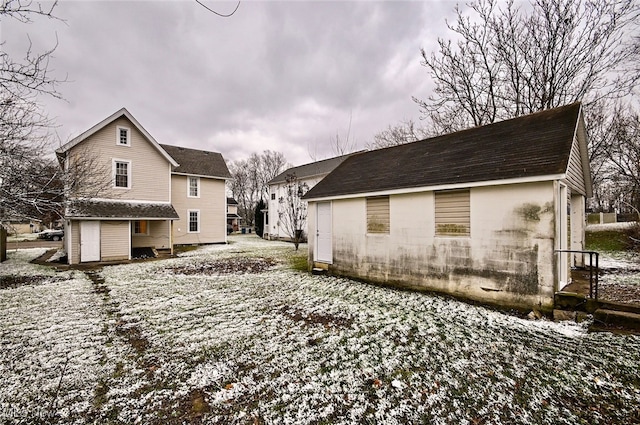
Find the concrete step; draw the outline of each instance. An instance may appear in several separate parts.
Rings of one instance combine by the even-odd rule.
[[[593,314],[594,318],[594,322],[600,324],[605,327],[622,328],[638,331],[640,331],[640,314],[624,311],[611,310],[602,308],[599,308]]]

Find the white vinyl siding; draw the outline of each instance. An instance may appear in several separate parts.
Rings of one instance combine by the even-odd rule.
[[[131,163],[130,161],[114,159],[113,162],[113,188],[123,188],[127,189],[131,188]]]
[[[571,150],[570,158],[567,170],[567,181],[570,188],[583,195],[587,194],[586,193],[584,174],[580,152],[580,146],[576,138],[574,139]]]
[[[74,160],[95,162],[95,178],[99,183],[108,182],[110,188],[100,194],[100,198],[114,198],[125,200],[171,202],[170,188],[171,166],[167,159],[140,133],[130,121],[122,117],[98,131],[69,152],[69,169],[74,169]],[[113,159],[135,163],[135,177],[131,173],[128,190],[115,187],[114,180]],[[118,126],[130,129],[129,134],[130,146],[123,148],[118,142]]]
[[[435,192],[435,232],[436,236],[470,236],[470,189],[456,190],[439,191]]]
[[[390,230],[390,219],[389,196],[380,196],[378,197],[372,197],[366,198],[367,226],[367,233],[389,234]]]
[[[200,211],[198,210],[189,210],[187,211],[188,223],[188,233],[199,233],[200,231]]]
[[[100,238],[101,250],[101,261],[105,261],[126,260],[130,258],[130,227],[128,221],[102,221],[101,224]]]
[[[187,178],[187,182],[188,186],[187,189],[188,197],[195,198],[199,198],[200,196],[200,178],[198,177],[191,177],[191,176]]]

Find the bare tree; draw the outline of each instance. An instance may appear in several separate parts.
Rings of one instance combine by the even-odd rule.
[[[413,97],[424,115],[437,132],[442,133],[485,124],[582,100],[588,103],[603,98],[614,98],[628,94],[640,77],[633,65],[638,56],[637,44],[624,33],[637,28],[638,6],[634,0],[605,1],[595,0],[532,0],[530,9],[517,6],[514,0],[508,0],[504,7],[500,7],[497,0],[477,0],[469,4],[471,16],[466,16],[464,11],[456,7],[456,22],[448,25],[457,41],[438,39],[438,52],[430,54],[422,50],[423,63],[435,84],[434,94],[425,100]]]
[[[426,128],[416,126],[415,122],[410,119],[401,122],[395,125],[389,125],[387,129],[381,131],[374,135],[374,141],[366,146],[370,149],[377,149],[399,145],[416,141],[429,137],[429,134]]]
[[[301,199],[309,189],[307,183],[300,183],[294,173],[286,175],[285,182],[285,195],[279,198],[279,203],[278,216],[283,229],[293,242],[296,250],[298,250],[299,244],[305,239],[304,228],[306,226],[307,210],[307,202]]]
[[[234,161],[229,166],[232,177],[232,179],[229,183],[229,190],[238,202],[238,211],[244,222],[249,226],[253,226],[255,219],[255,209],[257,202],[261,199],[267,199],[269,195],[268,182],[283,171],[288,165],[285,157],[282,153],[266,150],[261,154],[253,153],[248,159]]]
[[[636,209],[640,209],[640,113],[628,106],[618,105],[610,126],[611,140],[606,152],[611,165],[609,177],[618,189],[620,201]]]
[[[50,145],[53,123],[40,108],[37,102],[39,95],[61,98],[56,86],[62,82],[49,75],[49,61],[57,44],[41,53],[34,52],[30,43],[23,59],[13,58],[4,48],[0,53],[0,219],[18,216],[31,216],[36,211],[50,210],[54,204],[54,200],[59,198],[59,178],[50,166],[51,162],[45,159]],[[0,4],[0,19],[14,19],[25,24],[31,24],[36,17],[54,18],[52,13],[58,2],[43,3],[23,0],[7,0]],[[57,190],[57,195],[51,192]]]

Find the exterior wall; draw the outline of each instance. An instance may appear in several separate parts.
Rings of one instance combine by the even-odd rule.
[[[187,176],[173,174],[172,179],[172,203],[180,218],[174,222],[173,244],[193,244],[226,243],[226,197],[224,180],[200,177],[200,198],[187,198]],[[200,233],[188,233],[188,210],[200,210]]]
[[[577,139],[574,138],[571,150],[570,157],[567,169],[567,185],[573,190],[583,195],[586,195],[586,188],[585,184],[584,171],[580,154],[580,146]]]
[[[282,183],[283,184],[274,184],[269,186],[268,217],[269,225],[265,227],[264,233],[268,233],[270,239],[290,238],[285,229],[281,224],[278,211],[280,207],[279,199],[286,196],[286,184]],[[325,175],[307,179],[302,178],[298,180],[301,183],[306,183],[309,189],[310,189],[320,182],[326,175]],[[271,200],[271,194],[275,193],[275,200]],[[307,229],[307,224],[303,223],[302,229]]]
[[[101,221],[100,230],[100,245],[101,261],[109,261],[126,260],[130,259],[130,226],[129,221]]]
[[[65,229],[65,239],[69,245],[67,249],[68,259],[69,264],[78,264],[80,261],[80,240],[79,221],[75,220],[70,220],[68,225]]]
[[[150,247],[158,249],[171,249],[170,232],[171,232],[170,225],[170,221],[158,220],[151,220],[149,223],[149,235],[131,235],[131,243],[133,248],[142,247]]]
[[[554,182],[511,185],[470,188],[471,237],[435,237],[435,215],[434,192],[426,192],[390,196],[390,234],[366,234],[366,199],[362,198],[332,201],[333,230],[333,264],[327,265],[330,273],[416,289],[437,291],[489,303],[526,308],[550,309],[553,305],[556,260],[554,256],[555,233]],[[309,207],[309,262],[313,264],[315,244],[315,202]]]
[[[96,161],[97,172],[102,173],[104,177],[98,181],[113,181],[113,159],[127,160],[131,162],[130,180],[130,189],[115,188],[111,187],[99,195],[100,198],[114,198],[122,200],[155,201],[170,202],[170,164],[160,153],[135,127],[128,119],[121,117],[103,128],[73,148],[69,154],[70,158],[77,156],[91,155]],[[116,129],[119,125],[130,129],[130,146],[120,146],[116,144]]]

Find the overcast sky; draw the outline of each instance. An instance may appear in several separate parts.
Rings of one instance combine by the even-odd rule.
[[[282,152],[293,166],[311,162],[310,151],[319,159],[334,156],[329,143],[338,132],[344,139],[352,116],[351,136],[361,148],[371,141],[374,134],[404,119],[418,119],[419,111],[411,96],[428,97],[431,86],[426,69],[420,65],[420,47],[433,52],[437,36],[448,36],[445,19],[453,19],[454,1],[317,1],[242,1],[236,13],[230,18],[219,18],[192,0],[154,1],[60,1],[53,14],[65,21],[37,18],[29,25],[3,19],[1,37],[11,55],[23,55],[30,37],[36,51],[54,46],[57,35],[58,45],[50,65],[56,77],[68,80],[58,87],[65,100],[41,98],[44,108],[59,126],[57,132],[64,143],[125,106],[158,142],[220,152],[230,162],[267,149]],[[223,14],[232,11],[237,2],[202,2]]]

